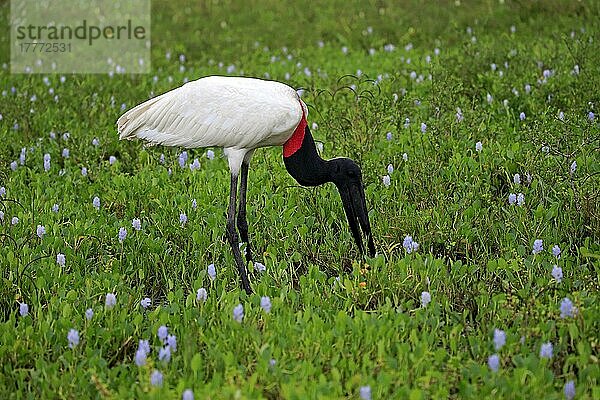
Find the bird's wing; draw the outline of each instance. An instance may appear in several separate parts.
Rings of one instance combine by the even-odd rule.
[[[147,101],[126,112],[117,121],[118,130],[121,139],[141,138],[151,143],[191,148],[214,146],[245,149],[282,144],[290,137],[301,118],[303,105],[294,89],[282,83],[249,78],[221,77],[207,77],[189,83]]]

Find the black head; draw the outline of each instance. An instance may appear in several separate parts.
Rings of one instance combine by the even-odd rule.
[[[348,221],[351,232],[361,253],[364,253],[363,243],[359,229],[359,225],[368,242],[369,254],[372,258],[375,254],[375,249],[371,232],[362,180],[362,175],[360,167],[352,160],[347,158],[339,158],[327,161],[331,181],[335,184],[338,189]]]

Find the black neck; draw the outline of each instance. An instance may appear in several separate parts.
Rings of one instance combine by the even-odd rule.
[[[328,162],[324,160],[318,155],[314,141],[308,126],[305,127],[305,133],[301,147],[295,153],[288,157],[284,157],[284,164],[289,174],[300,184],[304,186],[314,186],[323,184],[331,181]]]

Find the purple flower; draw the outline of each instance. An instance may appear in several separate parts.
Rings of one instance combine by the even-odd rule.
[[[180,167],[184,168],[187,160],[187,152],[184,151],[179,155],[178,160]]]
[[[393,165],[392,164],[388,164],[387,169],[389,175],[391,175],[393,173],[394,169]]]
[[[53,212],[57,213],[59,210],[59,206],[58,204],[54,204],[52,207],[52,212]]]
[[[552,248],[552,252],[555,257],[559,258],[561,253],[561,250],[559,246],[558,245],[554,245]]]
[[[168,363],[170,361],[171,357],[171,350],[169,346],[165,346],[165,347],[160,348],[158,357],[160,361],[165,361],[163,362]]]
[[[125,239],[127,235],[127,231],[126,228],[122,227],[120,227],[118,235],[119,242],[121,242],[122,243]]]
[[[559,283],[560,283],[563,277],[563,273],[562,268],[561,268],[556,265],[554,265],[551,273],[555,280]]]
[[[407,253],[412,253],[412,252],[417,250],[419,246],[419,244],[413,240],[412,236],[408,235],[404,238],[403,242],[403,246],[405,249]]]
[[[45,227],[42,225],[37,225],[36,233],[39,238],[43,238],[43,236],[46,232]]]
[[[516,184],[520,184],[521,182],[520,174],[516,173],[515,175],[514,173],[513,182]]]
[[[522,193],[518,193],[517,196],[517,205],[519,206],[523,206],[525,201],[524,194]]]
[[[591,110],[588,114],[588,117],[589,121],[593,122],[595,119],[595,115]]]
[[[105,299],[105,304],[106,308],[110,309],[114,307],[116,304],[116,295],[113,293],[107,293]]]
[[[0,222],[4,220],[4,211],[1,211],[0,209]]]
[[[10,167],[12,171],[16,171],[16,170],[18,166],[18,165],[17,161],[13,161],[12,163],[11,161]]]
[[[540,358],[544,358],[548,359],[552,358],[553,354],[553,346],[551,342],[546,342],[548,343],[543,343],[540,348],[540,355],[539,353]]]
[[[361,386],[359,391],[360,393],[360,398],[363,400],[371,400],[371,390],[370,386]]]
[[[524,112],[521,112],[519,116],[520,120],[522,121],[526,119],[526,116]]]
[[[78,331],[74,329],[70,329],[68,333],[67,338],[69,343],[68,344],[69,348],[73,349],[74,347],[78,345],[80,340],[79,333]]]
[[[193,162],[189,167],[191,171],[193,171],[200,168],[200,164],[198,159],[196,157]]]
[[[426,133],[427,127],[428,126],[424,123],[421,123],[421,131],[422,133]]]
[[[23,317],[27,316],[29,312],[29,307],[27,303],[20,303],[19,310],[20,315]]]
[[[514,205],[516,201],[516,194],[512,193],[510,193],[508,199],[509,205]]]
[[[151,350],[149,343],[149,340],[139,340],[138,348],[144,352],[145,354],[149,354]]]
[[[534,255],[539,253],[543,251],[543,240],[539,239],[536,239],[534,242],[532,252]]]
[[[159,159],[159,162],[162,164],[166,163],[165,162],[165,155],[161,153],[161,155]]]
[[[92,145],[95,146],[99,146],[100,143],[99,142],[98,138],[94,138],[92,141]]]
[[[18,224],[19,222],[19,218],[15,216],[15,218],[14,216],[11,220],[11,224],[14,225]]]
[[[196,199],[193,199],[192,202],[192,206],[193,210],[196,210],[197,208],[197,203]]]
[[[492,372],[498,372],[500,362],[498,354],[494,354],[488,357],[488,366]]]
[[[138,231],[141,230],[141,223],[140,219],[136,218],[135,217],[132,221],[132,225],[134,229]]]
[[[62,151],[62,157],[65,158],[69,158],[70,154],[69,150],[68,148],[64,148]]]
[[[387,132],[386,136],[386,140],[391,141],[392,139],[392,132]]]
[[[209,149],[209,151],[208,149],[206,155],[209,160],[213,160],[215,156],[215,155],[214,151]]]
[[[494,332],[494,336],[493,340],[494,342],[495,350],[498,351],[505,345],[506,341],[506,335],[504,331],[503,330],[495,329]]]
[[[478,141],[475,146],[477,152],[481,152],[482,150],[482,142],[480,141]]]
[[[192,390],[191,389],[187,389],[183,392],[182,396],[182,400],[194,400],[194,395]]]
[[[187,222],[187,215],[185,213],[181,213],[179,219],[182,226]]]
[[[577,166],[576,160],[575,162],[574,160],[570,167],[570,174],[573,175],[575,173]]]
[[[144,309],[148,308],[151,304],[151,299],[147,297],[143,299],[142,299],[140,303],[140,304]]]
[[[238,305],[234,307],[233,312],[233,318],[236,322],[241,323],[243,319],[244,315],[243,307],[242,304],[238,304]]]
[[[391,179],[389,175],[384,175],[382,179],[383,184],[385,187],[389,187],[391,184]]]
[[[425,308],[426,307],[427,307],[431,300],[431,296],[429,292],[425,291],[424,290],[421,294],[421,307]]]
[[[168,328],[165,326],[163,325],[158,328],[157,335],[162,342],[164,343],[168,335]]]
[[[254,267],[258,272],[262,272],[261,273],[266,271],[266,266],[263,264],[259,262],[254,262]]]
[[[574,306],[572,302],[569,298],[565,298],[561,301],[560,308],[560,317],[563,318],[570,317],[574,317],[576,313],[577,309]]]
[[[205,288],[199,288],[197,292],[197,301],[200,301],[205,302],[207,299],[207,292]]]
[[[402,157],[404,162],[408,161],[408,157],[407,153],[403,153]]]
[[[564,386],[564,395],[567,400],[572,400],[575,396],[576,392],[575,388],[575,384],[573,380],[569,380],[571,381],[566,382]]]
[[[456,119],[458,123],[462,122],[464,118],[461,108],[457,108],[456,117]]]
[[[266,313],[270,313],[271,308],[271,304],[270,299],[268,296],[262,296],[261,299],[260,304],[262,308]]]
[[[216,270],[214,264],[210,264],[207,269],[208,275],[211,280],[214,280],[216,277]]]
[[[112,165],[117,161],[116,157],[111,155],[110,157],[109,155],[109,164]]]
[[[50,169],[50,163],[51,159],[50,154],[46,153],[43,160],[44,169],[47,173]]]
[[[81,172],[82,176],[86,177],[88,173],[88,172],[86,167],[82,167]]]
[[[559,120],[564,121],[565,117],[564,119],[564,112],[562,111],[560,111],[558,116]]]
[[[486,98],[486,99],[489,105],[490,104],[493,102],[493,98],[491,94],[487,93]]]
[[[272,358],[272,359],[269,360],[269,364],[270,368],[276,367],[275,366],[277,362],[276,360]]]
[[[152,386],[158,387],[162,387],[163,383],[163,375],[160,371],[156,370],[155,369],[151,375],[150,381]]]
[[[92,309],[93,308],[88,308],[85,313],[85,316],[87,320],[91,320],[93,317],[94,313]]]
[[[135,355],[135,362],[138,367],[140,367],[146,365],[147,359],[147,354],[142,348],[138,348]]]
[[[58,253],[56,257],[56,263],[62,267],[66,266],[65,265],[66,259],[64,254],[60,253]]]
[[[93,199],[92,203],[96,210],[99,210],[100,206],[100,200],[98,196],[95,196]]]

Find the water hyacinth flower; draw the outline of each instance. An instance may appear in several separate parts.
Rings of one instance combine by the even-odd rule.
[[[392,132],[387,132],[386,136],[386,140],[391,141],[393,137],[392,134]]]
[[[109,155],[109,164],[112,165],[117,161],[116,157],[111,155],[110,157]]]
[[[136,351],[135,358],[135,362],[138,367],[140,367],[146,365],[147,359],[147,355],[148,355],[141,347]]]
[[[182,396],[182,400],[194,400],[194,395],[192,390],[191,389],[187,389],[183,392]]]
[[[149,307],[151,304],[151,299],[147,297],[140,301],[140,305],[145,309]]]
[[[163,383],[163,375],[160,371],[156,370],[154,370],[151,375],[150,381],[152,386],[158,387],[162,387]]]
[[[544,358],[548,359],[552,358],[553,354],[553,346],[551,342],[546,342],[548,343],[543,343],[540,348],[540,355],[539,353],[540,358]]]
[[[119,242],[121,242],[122,243],[125,239],[127,235],[127,231],[126,228],[122,227],[120,227],[118,235]]]
[[[189,166],[190,170],[193,171],[200,168],[200,164],[198,159],[196,157],[193,162]]]
[[[516,184],[520,184],[521,182],[520,174],[516,173],[515,175],[514,173],[513,182]]]
[[[539,239],[536,239],[534,242],[532,252],[534,255],[539,253],[543,251],[543,240]]]
[[[158,328],[157,333],[158,338],[164,343],[165,342],[168,335],[168,328],[165,326],[163,325]]]
[[[216,270],[214,264],[210,264],[207,268],[207,272],[210,279],[213,280],[216,278]]]
[[[275,366],[277,362],[276,360],[272,358],[272,359],[269,360],[269,367],[271,368],[275,367]]]
[[[561,301],[560,308],[560,316],[561,318],[574,317],[576,313],[577,309],[574,306],[572,302],[569,298],[565,298]]]
[[[169,346],[165,346],[159,350],[159,354],[158,356],[159,360],[164,362],[167,363],[170,361],[171,357],[171,350]]]
[[[168,335],[166,339],[167,347],[169,347],[172,352],[176,352],[177,348],[177,340],[175,335]]]
[[[561,282],[563,277],[563,273],[562,268],[557,266],[558,265],[554,265],[551,273],[554,279],[559,283]]]
[[[62,151],[62,157],[65,158],[69,158],[70,154],[69,150],[68,148],[64,148]]]
[[[427,127],[428,126],[424,123],[421,123],[421,128],[420,128],[422,133],[426,133]]]
[[[209,151],[208,149],[206,155],[209,160],[213,160],[215,158],[215,154],[214,151],[209,149]]]
[[[498,354],[494,354],[488,357],[488,366],[492,372],[498,372],[499,368],[500,360]]]
[[[493,102],[493,98],[491,94],[487,93],[486,98],[486,99],[489,105],[490,104]]]
[[[408,157],[407,153],[403,153],[402,157],[404,162],[408,161]]]
[[[522,193],[518,193],[517,196],[517,205],[519,206],[523,206],[525,201],[524,194]]]
[[[393,165],[391,164],[390,163],[387,167],[388,174],[391,175],[393,173],[394,169]]]
[[[85,313],[85,316],[87,320],[91,320],[92,319],[94,314],[93,309],[89,308],[88,308]]]
[[[575,162],[574,160],[570,167],[570,174],[573,175],[575,173],[577,166],[576,160]]]
[[[64,254],[60,253],[58,253],[56,257],[56,261],[59,266],[64,267],[66,262],[66,259]]]
[[[1,223],[4,219],[4,211],[1,211],[0,209],[0,221]]]
[[[359,391],[360,393],[360,398],[363,400],[371,400],[371,387],[369,386],[361,386]]]
[[[382,179],[383,184],[385,187],[389,187],[391,184],[391,179],[389,175],[384,175]]]
[[[482,142],[480,141],[478,141],[475,146],[475,148],[477,152],[481,152],[482,150]]]
[[[517,198],[516,194],[512,193],[510,193],[508,197],[509,206],[510,205],[514,205],[516,202],[516,198]]]
[[[523,121],[526,119],[526,116],[524,112],[521,112],[519,115],[520,120]]]
[[[141,230],[141,223],[140,219],[136,218],[135,217],[132,221],[132,227],[136,230],[138,231]]]
[[[27,303],[20,303],[19,308],[19,314],[23,317],[27,316],[29,313],[29,307]]]
[[[566,382],[564,386],[564,390],[563,390],[565,398],[568,400],[572,400],[575,396],[576,392],[575,388],[575,384],[573,380],[569,380],[571,381]]]
[[[421,294],[421,307],[425,308],[431,301],[431,296],[429,292],[425,291],[424,290]]]
[[[49,153],[48,155],[47,152],[44,156],[43,163],[44,169],[47,173],[50,169],[50,162],[51,158]]]
[[[456,117],[457,122],[459,123],[463,121],[464,119],[464,117],[461,108],[457,108]]]
[[[494,332],[494,336],[493,338],[495,350],[498,351],[505,345],[506,341],[506,335],[504,331],[503,330],[495,329]]]
[[[109,309],[113,308],[116,304],[116,295],[113,293],[107,293],[105,299],[105,305],[107,309]]]
[[[588,118],[590,122],[593,122],[595,119],[595,115],[591,110],[588,114]]]
[[[59,205],[55,203],[52,207],[52,212],[53,212],[57,213],[59,210]]]
[[[11,220],[11,223],[13,226],[19,223],[19,218],[15,216],[15,218],[14,216]]]
[[[254,265],[255,270],[256,270],[261,273],[266,271],[266,266],[263,264],[259,262],[255,262]]]
[[[181,213],[180,216],[179,220],[182,226],[187,222],[187,215],[185,213]]]
[[[46,232],[46,230],[44,226],[42,225],[37,225],[36,233],[39,238],[43,238],[43,236]]]
[[[94,207],[97,210],[99,210],[100,206],[100,200],[98,196],[95,196],[93,199],[92,203]]]
[[[197,208],[197,203],[196,199],[193,199],[192,202],[192,206],[193,210],[196,210]]]
[[[243,306],[242,304],[238,304],[238,305],[234,307],[233,312],[233,318],[236,322],[241,323],[243,319],[244,315]]]
[[[560,258],[561,250],[559,246],[558,245],[554,245],[552,248],[552,253],[555,257]]]
[[[88,172],[86,167],[82,167],[81,172],[82,176],[86,177],[88,174]]]
[[[199,288],[197,292],[197,296],[196,297],[197,301],[205,302],[207,299],[207,290],[204,288]]]
[[[271,308],[271,304],[270,299],[268,296],[262,296],[261,299],[260,303],[261,307],[266,313],[270,313]]]
[[[403,246],[405,249],[407,253],[412,253],[412,252],[417,250],[419,246],[419,244],[413,240],[412,236],[408,235],[404,238],[403,242]]]
[[[74,347],[78,345],[80,340],[79,333],[78,331],[74,329],[70,329],[67,336],[68,344],[69,348],[73,349]]]
[[[16,171],[16,170],[18,166],[17,161],[14,161],[10,163],[10,167],[12,171]]]

